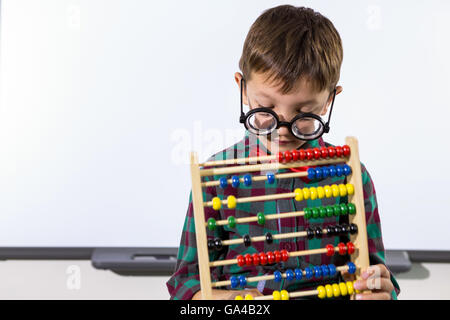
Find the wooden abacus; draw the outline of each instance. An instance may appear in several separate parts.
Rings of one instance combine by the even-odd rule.
[[[276,258],[271,252],[261,253],[255,259],[268,259],[270,264],[281,260],[285,261],[291,257],[318,254],[332,255],[336,252],[343,254],[350,253],[351,263],[333,268],[333,272],[349,271],[355,274],[356,279],[360,278],[360,272],[369,266],[368,242],[367,237],[361,170],[357,139],[353,137],[346,137],[346,145],[340,147],[320,148],[299,150],[292,153],[214,161],[199,163],[196,152],[191,153],[192,196],[194,213],[196,238],[202,299],[208,300],[212,299],[212,288],[231,285],[234,279],[212,282],[210,268],[220,266],[235,264],[240,266],[252,264],[251,257],[239,256],[235,259],[209,261],[207,234],[206,229],[209,225],[205,220],[204,206],[212,207],[216,210],[220,209],[222,205],[228,205],[228,208],[235,208],[237,203],[293,198],[298,201],[326,197],[348,196],[348,204],[341,210],[350,210],[349,221],[351,226],[357,225],[357,232],[350,232],[350,240],[347,244],[341,243],[337,246],[328,245],[324,248],[290,252],[282,249]],[[202,177],[238,173],[258,172],[299,167],[313,167],[338,164],[348,165],[343,169],[348,171],[347,184],[336,185],[313,188],[296,189],[294,192],[241,198],[230,196],[225,200],[217,197],[209,201],[204,201],[202,194],[202,187],[217,186],[221,183],[235,183],[232,179],[225,181],[212,181],[202,182]],[[284,290],[280,292],[274,291],[272,295],[253,297],[259,300],[280,299],[285,300],[290,298],[316,295],[320,298],[351,294],[355,292],[352,281],[344,283],[320,286],[313,290],[290,292]],[[310,215],[314,208],[306,208],[302,211],[272,214],[235,219],[234,223],[246,223],[260,219],[274,219]],[[256,181],[308,176],[309,172],[291,172],[257,176],[240,178],[240,181],[246,183],[245,179],[252,179]],[[283,274],[266,275],[244,279],[245,283],[263,280],[269,280],[281,277],[292,279],[293,274],[287,272]],[[221,245],[227,245],[241,243],[247,241],[264,241],[266,236],[262,235],[251,238],[226,240],[221,241]],[[307,231],[275,234],[273,239],[307,236]],[[227,220],[213,222],[218,225],[228,224]],[[326,234],[330,230],[324,229],[319,232]],[[245,299],[254,299],[251,295]]]

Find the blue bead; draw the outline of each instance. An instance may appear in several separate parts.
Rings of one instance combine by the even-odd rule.
[[[343,167],[341,165],[337,165],[336,168],[336,175],[339,177],[343,175]]]
[[[317,280],[318,279],[322,277],[322,268],[319,266],[315,266],[314,269],[314,276]]]
[[[290,269],[287,269],[286,272],[286,279],[290,281],[293,280],[294,276],[294,272]]]
[[[313,168],[308,168],[307,172],[308,174],[308,179],[312,180],[316,178],[316,170]]]
[[[236,276],[231,276],[230,278],[231,284],[231,288],[233,288],[233,289],[237,287],[239,283],[239,281]]]
[[[282,275],[280,271],[275,271],[274,274],[274,281],[277,282],[281,282],[282,279]]]
[[[316,167],[318,168],[315,168],[316,177],[317,179],[321,179],[323,174],[322,172],[322,168],[320,167]]]
[[[356,271],[356,267],[354,263],[352,262],[348,262],[348,265],[347,263],[349,270],[348,268],[348,272],[351,274],[354,274]]]
[[[246,287],[245,286],[247,283],[246,277],[244,275],[240,275],[238,278],[240,286],[242,287]]]
[[[275,181],[275,177],[274,173],[270,172],[268,172],[266,176],[267,176],[267,180],[268,184],[273,184]]]
[[[336,174],[336,168],[333,164],[332,166],[329,166],[329,169],[330,177],[334,177]]]
[[[238,176],[232,176],[232,187],[236,188],[239,187],[240,183],[239,178]]]
[[[295,275],[295,279],[297,280],[301,280],[303,276],[303,273],[301,269],[296,268],[294,271]]]
[[[330,174],[329,168],[328,167],[324,167],[322,168],[323,178],[327,178]]]
[[[331,278],[333,276],[336,275],[337,272],[336,268],[334,264],[329,264],[328,266],[329,270],[329,274]]]
[[[251,175],[247,174],[246,175],[245,174],[243,178],[244,180],[244,185],[247,186],[251,186],[252,182],[252,178]]]
[[[325,277],[329,276],[330,271],[329,270],[328,266],[327,265],[323,265],[321,266],[322,270],[322,276]]]
[[[308,267],[306,268],[305,269],[305,275],[306,279],[310,279],[312,278],[314,273],[312,269]]]
[[[350,175],[352,171],[351,172],[351,167],[349,165],[345,164],[343,167],[343,171],[345,176],[346,176]]]
[[[220,187],[224,189],[228,186],[227,178],[223,177],[222,176],[219,180],[220,184]]]

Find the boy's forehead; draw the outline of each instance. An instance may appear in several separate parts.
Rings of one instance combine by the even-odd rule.
[[[328,95],[327,90],[320,92],[315,90],[311,82],[308,78],[304,77],[299,79],[293,89],[287,94],[282,94],[281,89],[283,83],[270,82],[267,75],[260,73],[252,73],[247,85],[252,91],[255,95],[261,98],[276,99],[281,99],[279,98],[287,99],[295,101],[299,101],[322,100],[322,97],[326,97]]]

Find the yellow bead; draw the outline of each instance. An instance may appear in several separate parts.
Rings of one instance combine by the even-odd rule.
[[[324,286],[321,286],[317,287],[318,294],[318,298],[323,299],[326,297],[326,291]]]
[[[304,198],[304,200],[308,200],[310,197],[310,192],[309,188],[306,188],[306,187],[302,189]]]
[[[216,210],[217,210],[221,209],[221,205],[222,205],[220,198],[216,197],[215,196],[212,200],[213,205],[213,209]]]
[[[339,283],[340,292],[342,296],[346,296],[347,294],[347,287],[345,283],[344,282],[340,282],[342,283]]]
[[[348,183],[349,184],[346,184],[347,193],[350,195],[353,195],[354,193],[354,187],[353,185]]]
[[[235,196],[231,195],[227,197],[227,201],[228,207],[229,209],[233,209],[236,208],[236,200]]]
[[[339,194],[342,198],[343,197],[347,195],[347,189],[345,185],[344,184],[340,184],[339,187]]]
[[[339,297],[340,295],[340,289],[338,284],[334,283],[333,285],[332,283],[333,295],[335,297]]]
[[[272,295],[273,295],[273,300],[279,300],[281,299],[281,295],[279,291],[275,290]]]
[[[328,285],[325,285],[326,294],[327,298],[332,298],[333,296],[333,289],[331,285],[330,284],[326,284]]]
[[[317,189],[315,187],[311,187],[309,188],[310,194],[310,199],[313,200],[317,199]]]
[[[331,186],[332,192],[333,197],[338,197],[339,195],[339,187],[335,184],[334,184]]]
[[[253,300],[253,296],[251,294],[247,294],[245,297],[245,300]]]
[[[300,188],[296,188],[294,191],[295,195],[295,200],[298,201],[302,201],[303,199],[303,193],[301,189]]]
[[[354,291],[353,282],[352,281],[348,281],[346,282],[347,290],[348,294],[351,295],[355,292]]]
[[[280,295],[281,293],[281,300],[289,300],[289,294],[287,290],[281,290]]]
[[[354,286],[356,281],[355,279],[353,282],[353,287],[355,292],[357,293],[361,293],[359,289],[358,291]]]
[[[328,198],[332,197],[333,194],[332,189],[329,185],[325,185],[327,186],[324,186],[325,196]]]
[[[317,190],[317,195],[319,199],[320,199],[324,198],[325,194],[324,188],[321,186],[320,186],[316,188]]]
[[[243,297],[239,295],[238,294],[235,298],[235,300],[243,300]]]

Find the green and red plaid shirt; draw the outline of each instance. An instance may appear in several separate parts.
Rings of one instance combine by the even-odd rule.
[[[167,283],[171,299],[190,299],[200,288],[193,206],[191,194],[177,258],[176,270]],[[297,217],[269,220],[262,226],[255,222],[247,224],[237,224],[235,228],[231,228],[227,225],[218,227],[213,231],[207,230],[208,239],[220,238],[225,239],[242,238],[246,233],[252,237],[262,235],[268,232],[273,234],[303,231],[310,226],[319,226],[323,229],[330,225],[348,223],[348,216],[318,218],[307,220],[303,216]],[[312,182],[300,178],[276,179],[275,184],[269,184],[265,181],[255,181],[248,187],[241,184],[238,188],[228,187],[223,189],[218,186],[203,188],[203,201],[211,201],[214,196],[223,199],[232,194],[237,198],[291,192],[296,188],[313,187],[335,184],[346,183],[346,176],[335,176]],[[323,206],[347,202],[347,197],[326,198],[296,202],[293,198],[261,202],[239,203],[235,209],[222,208],[218,212],[209,207],[205,207],[205,221],[212,217],[216,220],[226,220],[231,214],[237,218],[252,216],[259,212],[266,214],[299,211],[307,207]],[[284,273],[286,269],[305,268],[311,266],[334,263],[337,267],[349,261],[349,256],[334,255],[330,257],[324,254],[291,258],[278,264],[240,267],[236,264],[211,268],[211,281],[229,280],[231,275],[244,275],[248,277],[271,274],[277,269]],[[304,237],[275,240],[270,245],[265,242],[255,242],[247,248],[242,244],[226,246],[220,251],[210,251],[209,260],[235,259],[237,255],[249,254],[278,250],[296,251],[323,248],[328,244],[336,245],[340,242],[349,242],[348,236],[339,236],[308,239]],[[385,263],[385,254],[374,184],[365,166],[361,164],[370,260],[371,264]],[[258,138],[246,132],[244,139],[211,157],[208,161],[247,157],[270,154]],[[272,280],[246,284],[246,288],[256,288],[264,294],[271,294],[273,290],[286,290],[291,291],[309,289],[331,280],[327,279],[320,281],[315,279],[296,281],[287,281],[283,278],[280,283]],[[320,138],[306,143],[301,148],[327,147],[332,145]],[[392,296],[395,300],[399,292],[399,287],[391,272],[391,279],[395,287]],[[205,177],[203,181],[218,180],[221,176]],[[232,176],[223,175],[228,179]],[[341,276],[337,273],[336,280]]]

